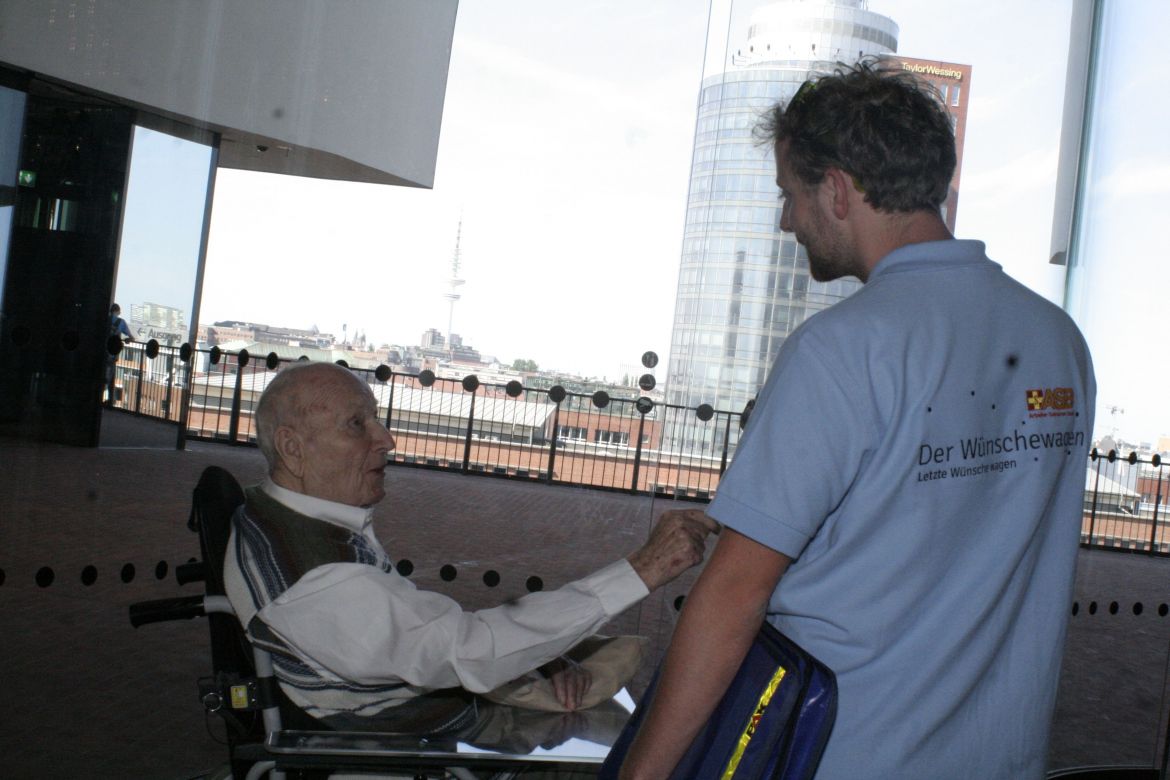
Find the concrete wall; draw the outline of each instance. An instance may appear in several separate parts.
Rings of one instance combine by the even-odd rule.
[[[152,113],[223,133],[220,166],[330,178],[423,186],[432,186],[457,0],[91,0],[35,0],[0,4],[0,63],[107,96]]]

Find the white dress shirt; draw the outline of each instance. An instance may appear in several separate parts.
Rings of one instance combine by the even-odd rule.
[[[552,591],[532,593],[502,606],[466,613],[453,599],[438,593],[422,591],[396,572],[365,564],[337,563],[316,567],[258,612],[260,618],[323,678],[367,685],[405,682],[400,698],[404,700],[434,689],[460,686],[474,692],[487,692],[559,656],[648,594],[646,585],[624,558],[588,576]],[[269,496],[298,513],[332,523],[364,536],[381,556],[386,554],[372,532],[372,509],[349,506],[296,493],[268,481],[261,487]],[[240,570],[233,530],[225,562],[225,589],[243,627],[257,614]],[[354,701],[313,701],[313,692],[281,685],[295,704],[319,715],[345,710],[362,712],[361,693],[348,694]],[[376,698],[385,705],[385,694]]]

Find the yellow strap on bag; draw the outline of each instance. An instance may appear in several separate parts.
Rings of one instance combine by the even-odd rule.
[[[722,775],[720,780],[732,780],[745,751],[757,728],[763,714],[780,685],[786,674],[786,668],[779,667],[765,687],[755,708]]]

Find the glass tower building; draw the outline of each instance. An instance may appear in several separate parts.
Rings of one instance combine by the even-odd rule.
[[[706,403],[720,410],[738,411],[757,394],[784,338],[807,317],[854,292],[861,284],[852,278],[822,284],[810,279],[806,253],[792,234],[779,231],[782,201],[778,199],[772,150],[755,142],[752,131],[763,112],[778,101],[789,99],[811,72],[831,70],[833,63],[895,52],[899,27],[891,19],[868,10],[866,0],[783,0],[758,8],[751,16],[746,43],[729,56],[727,68],[703,79],[700,93],[668,371],[667,402],[692,407]],[[723,447],[722,437],[712,426],[693,421],[672,426],[665,439],[667,448],[713,454]]]

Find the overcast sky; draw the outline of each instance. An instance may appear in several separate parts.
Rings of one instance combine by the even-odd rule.
[[[652,348],[664,358],[656,373],[665,376],[684,215],[698,84],[703,74],[709,5],[707,0],[597,0],[569,4],[532,0],[462,0],[456,25],[434,189],[428,191],[221,170],[218,176],[201,320],[241,319],[341,333],[363,331],[377,343],[413,344],[429,326],[446,331],[448,311],[444,296],[459,218],[463,218],[461,286],[453,327],[470,345],[505,362],[528,357],[546,368],[613,378],[634,370],[641,352]],[[957,235],[987,241],[989,254],[1017,278],[1053,300],[1063,300],[1064,271],[1048,263],[1071,5],[1067,0],[870,0],[869,9],[892,17],[900,27],[899,53],[973,66]],[[746,40],[746,19],[755,3],[716,0],[712,30],[729,29],[733,47]],[[1133,436],[1150,440],[1170,427],[1159,410],[1124,401]],[[723,59],[720,36],[713,33],[707,68]],[[1124,395],[1106,384],[1102,395]]]

